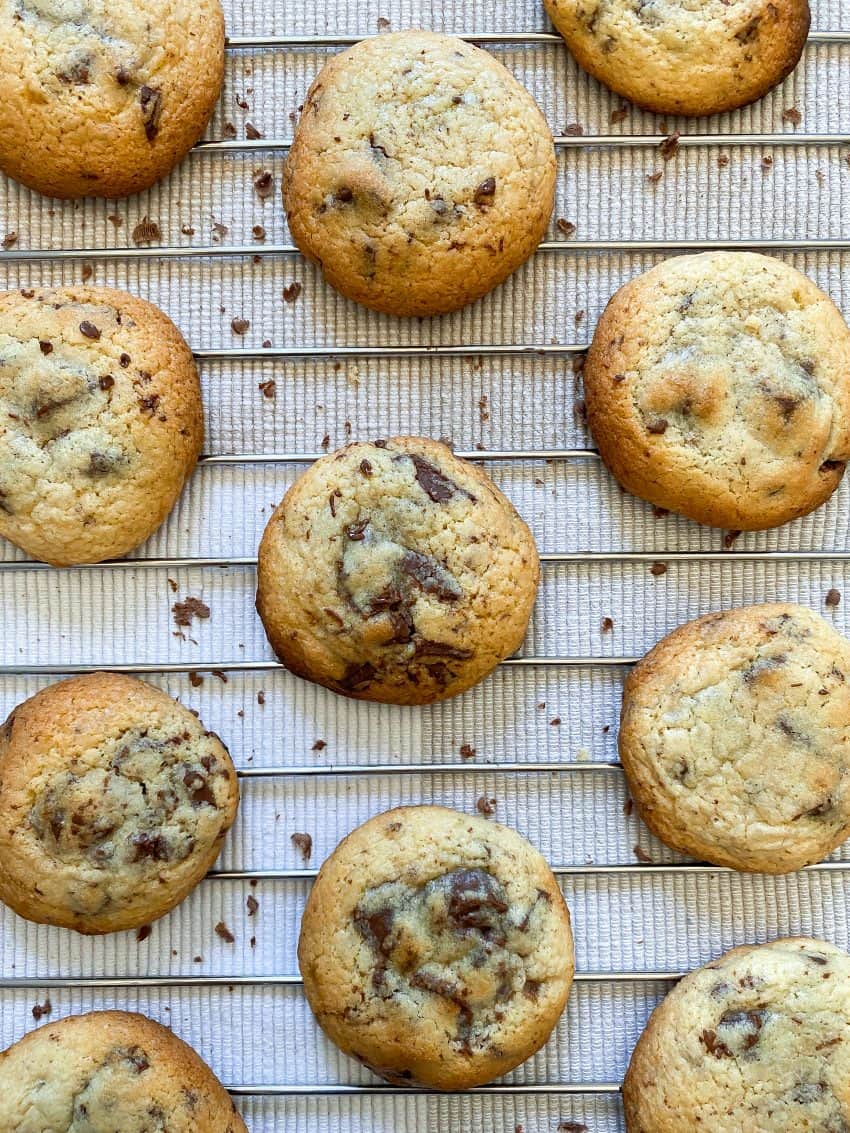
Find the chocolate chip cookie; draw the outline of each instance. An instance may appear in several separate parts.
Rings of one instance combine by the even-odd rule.
[[[636,806],[649,827],[669,845],[699,859],[742,870],[784,873],[821,860],[850,835],[850,643],[810,610],[790,604],[768,604],[708,615],[682,626],[663,639],[631,672],[625,684],[619,738],[620,756]]]
[[[247,1133],[246,1127],[223,1086],[198,1054],[169,1030],[143,1015],[121,1011],[103,1011],[65,1018],[32,1031],[0,1055],[0,1132],[5,1133]]]
[[[142,191],[169,172],[202,135],[220,93],[224,72],[224,20],[219,0],[194,0],[190,5],[174,0],[123,0],[118,4],[100,0],[0,0],[0,170],[43,194],[61,198],[91,196],[115,198]]]
[[[352,444],[317,461],[291,488],[269,522],[259,549],[257,608],[271,644],[283,664],[297,674],[352,697],[401,704],[427,703],[459,694],[481,680],[522,643],[539,582],[539,560],[531,533],[513,507],[481,469],[455,457],[445,445],[420,437],[396,437],[389,440]]]
[[[667,260],[622,287],[609,303],[597,327],[584,371],[588,420],[604,462],[627,490],[654,504],[709,525],[749,531],[776,526],[812,511],[828,498],[840,482],[850,453],[850,331],[832,301],[801,273],[779,260],[750,253],[716,252]]]
[[[203,419],[199,379],[192,355],[174,324],[153,305],[122,292],[104,288],[76,287],[65,289],[0,292],[0,533],[32,556],[55,565],[95,562],[125,554],[149,537],[168,515],[199,456],[203,437]]]
[[[796,938],[737,948],[685,977],[656,1008],[632,1056],[623,1089],[627,1133],[739,1133],[747,1129],[763,1133],[843,1133],[850,1128],[850,956],[832,945],[816,939]]]
[[[307,95],[286,166],[282,192],[291,232],[302,252],[320,265],[328,282],[347,297],[380,311],[403,316],[430,316],[460,309],[497,286],[532,254],[546,229],[554,204],[555,160],[552,135],[532,97],[492,55],[455,38],[424,31],[402,31],[363,41],[332,59],[322,70]]]
[[[199,883],[216,859],[237,811],[238,793],[236,775],[227,750],[216,735],[205,730],[193,712],[174,702],[166,693],[134,678],[99,672],[53,684],[15,708],[0,730],[0,898],[22,917],[91,934],[124,930],[146,924],[170,911]]]
[[[701,116],[738,108],[762,97],[796,67],[805,45],[811,19],[807,0],[570,0],[545,0],[546,10],[580,66],[611,89],[640,106],[661,113]]]
[[[482,1084],[524,1062],[545,1043],[566,1005],[575,967],[569,914],[553,874],[540,854],[514,831],[481,818],[434,806],[400,807],[372,819],[347,836],[322,866],[304,912],[298,950],[299,962],[309,1003],[324,1031],[339,1047],[391,1082],[455,1091]]]

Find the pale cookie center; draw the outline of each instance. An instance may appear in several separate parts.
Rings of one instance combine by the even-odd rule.
[[[212,755],[196,759],[188,732],[159,738],[142,731],[123,734],[98,766],[55,775],[34,801],[27,822],[52,859],[73,866],[83,865],[115,874],[134,866],[143,870],[156,870],[160,863],[179,863],[194,851],[199,810],[218,810],[212,782],[225,771]]]
[[[354,926],[375,955],[371,985],[379,998],[396,997],[397,1006],[415,1012],[435,1000],[454,1015],[455,1043],[467,1055],[487,1048],[489,1030],[504,1017],[505,1006],[518,994],[532,1001],[538,998],[542,984],[526,975],[528,960],[540,941],[542,910],[552,902],[547,892],[537,889],[530,903],[510,904],[499,880],[482,868],[457,869],[414,889],[402,882],[390,882],[367,891],[354,912]]]

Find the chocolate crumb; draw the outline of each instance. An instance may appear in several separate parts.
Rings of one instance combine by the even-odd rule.
[[[667,573],[667,567],[664,563],[658,562],[654,562],[650,568],[650,573],[654,576],[658,577]]]
[[[312,746],[312,751],[318,752],[323,750],[327,747],[327,743],[322,739],[317,739]]]
[[[633,813],[634,809],[634,804],[633,799],[630,797],[626,799],[623,808],[623,813],[626,817],[630,817]]]
[[[727,532],[724,536],[723,543],[724,549],[730,550],[734,543],[742,533],[740,530],[733,529]]]
[[[210,607],[198,598],[191,596],[187,596],[184,601],[175,603],[172,608],[175,624],[179,627],[187,627],[191,625],[193,618],[206,621],[210,616]]]
[[[553,717],[549,722],[550,726],[560,726],[562,722],[560,717]]]
[[[2,241],[2,247],[5,251],[11,249],[18,241],[18,234],[15,232],[9,232],[4,237]]]
[[[140,89],[139,96],[142,115],[142,119],[146,137],[149,142],[153,142],[158,135],[162,109],[162,95],[160,90],[144,85]]]
[[[497,806],[497,800],[494,798],[489,798],[482,796],[476,801],[476,808],[480,814],[486,817],[490,817],[495,813]]]
[[[48,341],[44,340],[40,340],[39,345],[41,353],[46,356],[52,353],[54,348],[52,343]]]
[[[784,110],[782,114],[782,120],[790,123],[795,127],[800,126],[802,119],[802,115],[799,110],[793,107]]]
[[[263,706],[266,702],[265,692],[263,690],[259,690],[257,694],[257,701],[258,705]]]
[[[150,925],[146,924],[141,926],[137,929],[136,938],[139,943],[147,939],[151,935],[152,929]]]
[[[259,908],[259,903],[253,894],[249,894],[246,900],[247,914],[249,917],[253,917],[257,912]]]
[[[120,215],[116,214],[107,214],[107,220],[117,229],[123,226],[123,219]]]
[[[621,105],[610,113],[609,120],[611,124],[618,124],[624,121],[628,117],[629,108],[626,103],[621,103]]]
[[[245,125],[245,130],[246,138],[250,140],[257,140],[263,137],[262,133],[256,128],[252,122],[248,121]]]
[[[651,174],[647,175],[646,179],[649,184],[655,185],[659,183],[663,176],[663,170],[659,170]]]
[[[226,924],[222,920],[215,925],[215,932],[221,939],[227,943],[234,943],[236,938]]]
[[[36,1022],[40,1021],[43,1017],[50,1015],[53,1009],[49,997],[46,997],[43,1004],[37,1004],[32,1007],[32,1016]]]
[[[311,835],[307,833],[300,833],[296,832],[291,835],[290,839],[293,845],[300,853],[302,858],[305,862],[310,859],[312,852],[313,840]]]
[[[761,166],[762,170],[766,173],[771,171],[773,167],[774,161],[773,157],[769,155],[765,155],[761,161]]]
[[[468,743],[463,743],[459,750],[461,758],[465,760],[475,759],[476,755],[476,749]]]
[[[570,123],[565,126],[564,133],[566,136],[575,137],[583,136],[584,130],[580,123]]]
[[[199,687],[203,685],[205,679],[197,672],[191,671],[188,673],[190,682],[193,687]]]
[[[265,240],[267,234],[264,226],[258,224],[252,227],[252,235],[255,240],[261,241]]]
[[[589,1129],[586,1124],[569,1120],[560,1122],[557,1128],[559,1133],[589,1133]]]
[[[652,862],[652,858],[637,844],[633,848],[634,856],[641,862],[646,864]]]
[[[272,378],[265,381],[258,383],[258,387],[262,392],[265,398],[270,399],[274,399],[276,394],[276,382]]]
[[[185,224],[181,226],[181,233],[188,236],[191,236],[195,234],[195,228],[189,225]]]
[[[575,234],[577,227],[574,223],[562,218],[558,218],[556,221],[556,228],[567,237],[571,237]]]
[[[607,616],[602,619],[601,626],[601,633],[608,633],[612,631],[614,627],[614,623],[612,618],[609,616]]]
[[[717,164],[719,168],[723,168],[727,167],[730,163],[730,156],[726,154],[722,154],[717,156]]]
[[[231,321],[231,326],[233,333],[241,336],[245,334],[250,327],[250,321],[242,317],[236,317]]]
[[[86,264],[83,268],[81,274],[82,282],[88,282],[92,278],[93,274],[93,268],[90,264]]]
[[[285,302],[290,303],[294,303],[298,298],[302,291],[302,285],[299,281],[294,281],[285,287],[284,287],[282,295]]]
[[[827,593],[825,599],[825,605],[828,607],[835,608],[840,604],[841,598],[840,592],[836,588],[831,588]]]
[[[675,131],[663,139],[659,146],[659,152],[664,161],[668,161],[677,155],[680,145],[680,132]]]

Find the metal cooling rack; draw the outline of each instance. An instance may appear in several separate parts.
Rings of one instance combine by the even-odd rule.
[[[354,360],[387,359],[535,357],[578,358],[587,344],[514,344],[480,343],[457,345],[368,346],[199,349],[194,352],[199,364],[254,360],[273,361],[320,358]],[[512,761],[461,763],[444,761],[419,763],[288,765],[238,768],[241,779],[434,775],[622,773],[616,761]],[[299,253],[292,244],[114,247],[31,249],[13,246],[0,253],[0,262],[123,261],[163,259],[290,257]],[[0,977],[0,990],[96,989],[280,987],[301,986],[298,975],[199,975],[71,977]],[[552,240],[541,243],[539,253],[672,252],[734,248],[763,251],[842,252],[850,250],[850,238],[825,239],[679,240]],[[813,549],[761,551],[542,552],[542,565],[677,562],[850,562],[850,551]],[[672,136],[679,147],[850,147],[850,134],[782,131],[753,133],[683,133]],[[424,1095],[428,1091],[373,1084],[268,1084],[232,1083],[227,1088],[239,1097]],[[666,862],[647,864],[565,864],[552,867],[557,877],[641,877],[661,874],[724,875],[734,871],[699,863]],[[122,673],[273,672],[283,669],[276,661],[214,659],[204,662],[130,663],[105,666]],[[73,570],[125,571],[146,568],[252,569],[256,557],[170,557],[137,557]],[[496,1084],[467,1092],[467,1096],[534,1095],[616,1095],[620,1082],[553,1082]],[[511,450],[479,449],[457,453],[468,460],[480,462],[538,462],[599,460],[592,448],[524,448]],[[364,37],[295,35],[289,36],[231,36],[228,51],[342,48]],[[657,149],[670,135],[654,134],[564,135],[555,138],[558,149]],[[503,662],[508,667],[624,668],[636,662],[637,656],[522,655]],[[317,459],[322,453],[289,451],[273,453],[215,453],[202,457],[202,467],[254,464],[301,464]],[[577,972],[576,984],[666,983],[680,979],[683,971],[635,970]],[[261,138],[253,140],[206,140],[195,147],[195,159],[213,153],[272,153],[288,150],[290,140]],[[208,881],[305,882],[317,876],[313,869],[218,870],[210,872]],[[484,46],[562,44],[560,37],[549,32],[525,32],[470,35],[464,38]],[[97,665],[28,664],[0,665],[0,678],[22,675],[48,676],[96,671]],[[813,31],[809,45],[838,46],[850,44],[850,31]],[[38,562],[0,560],[0,573],[51,570]],[[850,861],[830,860],[808,867],[806,872],[843,874],[850,871]]]

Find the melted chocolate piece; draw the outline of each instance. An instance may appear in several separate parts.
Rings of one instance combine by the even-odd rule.
[[[408,551],[401,560],[400,567],[403,572],[422,588],[425,593],[437,597],[440,601],[449,602],[458,600],[462,595],[462,590],[453,577],[432,558],[413,551]]]
[[[158,135],[162,109],[162,95],[159,89],[143,85],[139,93],[142,119],[146,137],[149,142],[153,142]]]
[[[183,775],[183,783],[187,790],[193,807],[197,808],[205,805],[217,808],[217,802],[206,778],[197,771],[190,769]]]
[[[418,454],[406,454],[414,466],[416,480],[432,501],[436,503],[445,502],[458,492],[475,499],[456,484],[439,469]]]
[[[134,848],[134,855],[132,860],[137,862],[146,858],[162,861],[168,860],[170,855],[170,847],[167,841],[163,836],[156,834],[141,833],[134,836],[131,841]]]
[[[354,665],[349,667],[344,676],[338,683],[343,688],[350,691],[355,691],[365,687],[374,679],[377,671],[375,667],[370,662],[365,662],[359,665]]]

